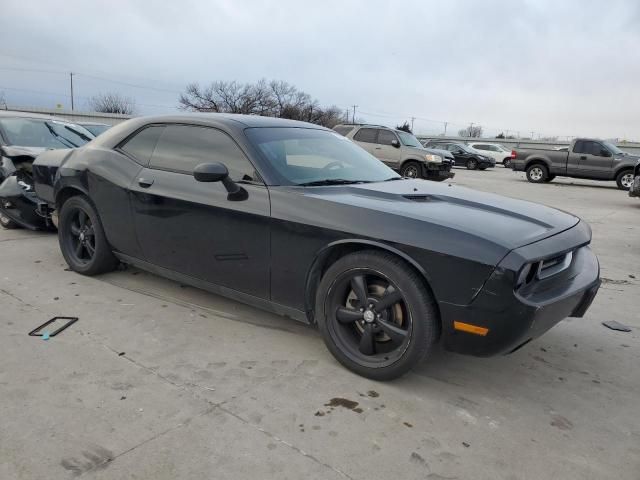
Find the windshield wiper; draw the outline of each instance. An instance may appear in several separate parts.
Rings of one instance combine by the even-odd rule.
[[[323,179],[321,180],[311,181],[309,182],[299,183],[298,186],[316,186],[337,185],[357,184],[362,183],[369,183],[369,181],[361,180],[332,179]]]
[[[48,122],[44,122],[45,126],[47,127],[51,134],[58,138],[61,143],[65,144],[66,143],[71,145],[66,145],[73,148],[79,146],[72,142],[72,141],[56,132],[53,127],[50,126]]]
[[[403,180],[403,177],[390,177],[392,178],[388,178],[384,180],[382,181],[384,182],[400,180]]]

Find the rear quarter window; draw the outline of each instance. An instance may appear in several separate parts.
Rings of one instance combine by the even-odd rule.
[[[127,140],[119,149],[131,157],[137,162],[146,166],[149,162],[150,158],[165,127],[163,126],[149,126],[139,131]]]
[[[362,142],[371,143],[376,143],[377,129],[369,128],[362,128],[354,135],[354,140]]]

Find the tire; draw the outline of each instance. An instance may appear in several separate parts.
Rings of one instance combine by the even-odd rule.
[[[69,198],[61,207],[58,226],[58,237],[61,250],[64,257],[70,268],[75,272],[90,276],[115,270],[119,262],[113,254],[110,246],[107,241],[98,215],[94,206],[87,197],[80,195]]]
[[[466,168],[469,170],[473,170],[477,169],[477,160],[473,159],[468,159],[466,163]]]
[[[502,163],[505,168],[511,168],[511,158],[505,158]]]
[[[534,183],[544,183],[548,177],[548,171],[546,166],[539,163],[535,163],[526,168],[526,175],[529,182]]]
[[[631,169],[625,169],[618,173],[615,180],[618,188],[622,190],[626,190],[628,191],[631,187],[633,183],[634,179],[633,170]]]
[[[0,224],[3,228],[8,229],[16,229],[20,227],[19,225],[2,212],[0,212]]]
[[[420,166],[417,162],[413,161],[409,161],[404,163],[401,168],[400,173],[403,177],[412,178],[421,178],[420,171]]]
[[[327,348],[342,365],[360,375],[375,380],[391,380],[404,375],[427,355],[439,334],[439,320],[437,316],[434,299],[418,273],[402,260],[388,253],[374,250],[366,250],[344,256],[331,265],[324,274],[316,293],[316,319]],[[392,297],[400,298],[377,311],[375,306],[385,299],[392,302]]]

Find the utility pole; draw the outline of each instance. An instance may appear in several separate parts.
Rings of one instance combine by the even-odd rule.
[[[353,109],[353,113],[352,122],[353,123],[355,124],[355,115],[356,107],[359,105],[352,105]]]
[[[447,134],[447,128],[448,122],[445,121],[444,124],[444,136],[448,135]]]
[[[71,109],[73,112],[74,108],[74,98],[73,81],[73,77],[74,73],[70,72],[70,85],[71,103]]]
[[[415,117],[411,117],[411,129],[412,133],[414,129],[414,123]]]
[[[534,133],[536,132],[531,131],[531,138],[533,141],[534,137]]]
[[[473,136],[473,127],[474,123],[472,122],[471,121],[469,129],[468,136],[471,137]]]

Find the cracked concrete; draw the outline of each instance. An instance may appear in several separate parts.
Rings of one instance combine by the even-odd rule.
[[[548,185],[530,185],[520,175],[498,168],[481,173],[457,169],[456,183],[557,206],[593,221],[594,243],[607,282],[585,319],[569,319],[512,356],[487,359],[464,357],[437,350],[411,374],[393,383],[376,383],[351,374],[332,360],[315,329],[130,268],[91,279],[66,270],[54,234],[0,230],[0,409],[0,479],[84,479],[321,478],[362,480],[372,478],[435,479],[636,479],[640,477],[640,417],[636,411],[640,396],[639,347],[640,228],[637,222],[640,205],[606,184],[560,179]],[[78,315],[77,323],[50,341],[27,336],[27,332],[55,315]],[[605,329],[599,322],[613,318],[634,328],[626,334]]]

